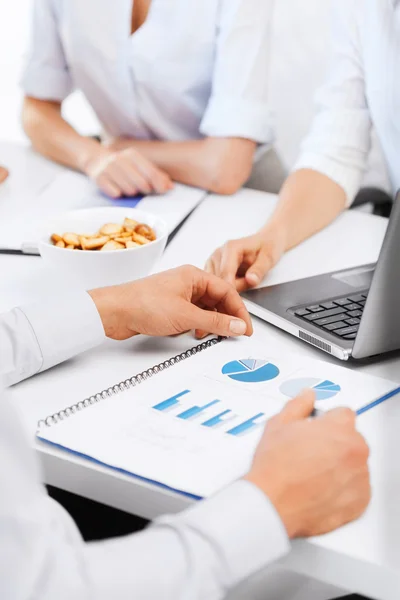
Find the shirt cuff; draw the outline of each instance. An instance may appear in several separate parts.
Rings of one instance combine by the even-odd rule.
[[[78,354],[101,344],[105,338],[105,334],[101,319],[94,302],[88,292],[78,292],[60,296],[53,296],[39,303],[19,307],[29,321],[41,352],[42,362],[39,371],[45,370]]]
[[[236,137],[250,139],[261,144],[271,144],[274,140],[274,131],[272,123],[272,118],[269,110],[265,103],[260,103],[238,99],[234,99],[227,97],[212,97],[209,103],[200,127],[200,132],[204,135],[210,137]]]
[[[21,79],[20,84],[26,95],[42,100],[49,100],[61,102],[67,98],[73,90],[73,86],[70,74],[67,70],[62,70],[47,66],[37,66],[31,65],[26,68]]]
[[[311,152],[305,152],[300,157],[292,170],[295,171],[302,169],[310,169],[316,171],[325,175],[340,186],[344,190],[346,197],[346,207],[351,206],[360,187],[362,179],[362,173],[335,160],[320,154]]]
[[[241,479],[226,488],[213,497],[203,501],[176,517],[160,518],[158,522],[168,522],[172,518],[175,525],[179,523],[198,533],[204,539],[209,539],[218,556],[223,557],[226,570],[226,580],[230,586],[234,586],[267,565],[281,558],[290,551],[290,544],[286,530],[276,510],[265,494],[254,485]]]

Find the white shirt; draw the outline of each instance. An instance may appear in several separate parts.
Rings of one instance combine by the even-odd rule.
[[[311,168],[328,176],[345,190],[350,205],[360,187],[362,175],[366,167],[371,139],[371,125],[375,127],[388,165],[393,191],[400,189],[400,0],[334,0],[333,31],[334,52],[332,69],[327,83],[318,94],[319,111],[314,120],[312,129],[303,146],[303,151],[295,168]]]
[[[248,482],[240,481],[230,486],[211,499],[196,504],[179,515],[159,519],[144,532],[106,542],[84,543],[73,521],[59,505],[49,498],[40,482],[40,469],[15,413],[3,394],[0,402],[0,597],[9,600],[25,600],[36,598],[43,600],[111,600],[153,599],[172,600],[206,600],[222,599],[230,588],[287,552],[289,545],[285,530],[274,508],[262,492]],[[102,342],[104,333],[100,318],[90,296],[85,293],[77,293],[68,297],[48,299],[39,304],[16,309],[0,317],[0,371],[7,384],[12,384]]]
[[[267,73],[269,61],[269,29],[272,16],[271,0],[152,0],[147,20],[139,30],[130,36],[132,0],[35,0],[32,44],[22,83],[26,94],[37,98],[63,101],[75,87],[82,90],[108,134],[142,139],[179,140],[196,139],[206,136],[236,136],[251,139],[260,143],[270,143],[272,139],[271,119],[267,101]]]

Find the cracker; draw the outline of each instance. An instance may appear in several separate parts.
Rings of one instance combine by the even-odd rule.
[[[114,240],[110,240],[103,246],[102,247],[100,251],[111,251],[125,249],[125,245],[118,242]]]
[[[135,232],[133,232],[132,235],[132,240],[140,245],[144,245],[150,243],[150,240],[143,236]]]
[[[92,250],[96,249],[101,248],[108,242],[109,242],[109,237],[107,236],[100,236],[102,237],[93,238],[89,238],[91,239],[80,237],[80,243],[82,247],[83,250]]]
[[[101,235],[107,235],[118,234],[122,232],[123,230],[123,226],[121,225],[116,224],[112,223],[108,223],[108,224],[103,225],[99,231],[100,236]]]

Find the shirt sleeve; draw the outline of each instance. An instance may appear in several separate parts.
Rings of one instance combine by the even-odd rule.
[[[62,101],[73,91],[73,82],[68,67],[60,35],[60,29],[57,8],[57,0],[34,0],[31,28],[31,40],[27,58],[21,81],[22,87],[26,95],[43,100]]]
[[[105,339],[104,329],[99,314],[91,297],[85,291],[61,296],[55,295],[48,298],[39,303],[20,307],[0,316],[0,375],[5,386],[9,386],[62,362],[75,355],[98,345]]]
[[[219,26],[211,97],[200,127],[201,134],[211,137],[239,137],[253,140],[259,143],[272,143],[273,139],[272,119],[267,100],[270,36],[272,13],[271,3],[266,0],[221,0],[220,5]]]
[[[239,481],[213,497],[176,516],[164,517],[141,533],[109,541],[85,544],[71,518],[59,505],[49,498],[39,482],[39,472],[35,457],[14,412],[5,399],[0,398],[0,490],[0,529],[2,533],[0,543],[0,582],[4,598],[23,598],[91,600],[129,600],[133,598],[175,600],[189,597],[193,600],[222,600],[230,588],[259,569],[288,552],[289,544],[285,530],[275,510],[261,491],[248,482]]]
[[[360,21],[364,4],[358,0],[335,0],[332,25],[333,43],[333,63],[328,81],[317,94],[316,100],[318,111],[309,134],[302,146],[302,152],[293,170],[308,168],[324,174],[341,186],[347,196],[347,205],[351,204],[360,186],[363,174],[366,168],[371,142],[371,132],[372,124],[366,97],[366,87],[360,35]]]
[[[125,598],[128,573],[133,568],[131,586],[135,596],[145,599],[160,598],[167,600],[185,599],[188,589],[192,600],[222,600],[233,587],[289,552],[290,546],[286,531],[274,508],[263,493],[250,483],[243,481],[238,481],[211,498],[201,502],[179,515],[164,517],[155,522],[147,531],[123,540],[91,544],[85,550],[88,571],[96,580],[96,597],[100,600],[107,600],[113,589],[116,598]],[[108,570],[100,566],[108,561]]]

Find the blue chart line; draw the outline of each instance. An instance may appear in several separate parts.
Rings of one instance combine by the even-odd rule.
[[[231,429],[226,434],[237,436],[242,435],[251,431],[259,426],[257,420],[264,416],[264,413],[260,413]]]
[[[224,411],[206,421],[202,423],[203,426],[211,428],[216,427],[222,424],[228,420],[230,420],[235,417],[230,409],[228,409]],[[229,415],[227,419],[222,417],[226,417],[224,416]]]
[[[191,390],[186,390],[182,392],[158,404],[152,407],[154,408],[154,409],[162,412],[167,411],[175,407],[175,406],[180,405],[179,399],[183,396],[191,392],[189,391]]]
[[[192,407],[184,412],[177,415],[177,419],[178,418],[186,420],[193,418],[205,411],[212,406],[220,402],[219,400],[215,400],[201,407],[197,406]]]

